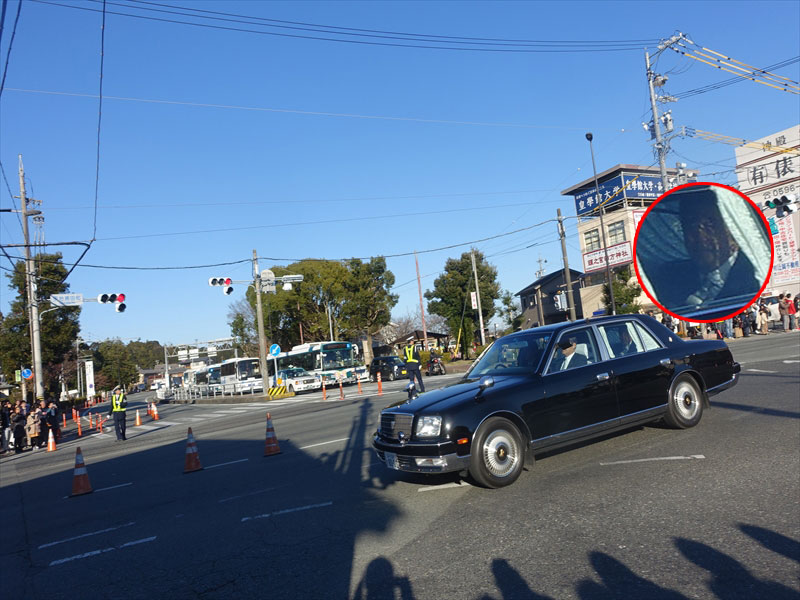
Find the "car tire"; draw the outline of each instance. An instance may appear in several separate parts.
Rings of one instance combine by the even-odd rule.
[[[448,374],[447,373],[446,368],[442,362],[440,365],[441,374],[444,375]]]
[[[390,372],[387,378],[389,381],[393,381],[395,380],[395,376],[393,371],[391,372]]]
[[[293,386],[291,385],[290,384],[287,388],[287,391],[290,393],[294,393],[295,391]]]
[[[501,417],[491,417],[481,427],[473,440],[469,471],[473,478],[481,485],[488,488],[498,488],[512,484],[521,474],[524,464],[524,446],[518,428],[510,421]]]
[[[369,381],[374,383],[377,380],[375,375],[374,374],[370,374],[369,377]]]
[[[703,410],[703,399],[702,394],[696,382],[691,376],[683,375],[674,381],[670,389],[667,410],[664,419],[669,426],[678,429],[684,429],[692,427],[698,424],[702,416]]]

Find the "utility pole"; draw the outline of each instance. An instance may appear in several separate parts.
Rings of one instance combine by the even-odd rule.
[[[167,347],[167,343],[164,346],[164,371],[165,387],[167,391],[171,389],[171,381],[169,375],[168,354]]]
[[[44,400],[44,390],[41,353],[40,329],[35,268],[31,257],[28,224],[28,216],[40,215],[41,211],[36,210],[28,211],[24,177],[24,168],[21,154],[19,157],[19,175],[21,211],[25,248],[26,282],[28,302],[34,377],[35,385],[34,389],[36,400]]]
[[[654,73],[651,67],[651,58],[649,52],[645,50],[646,73],[652,114],[652,136],[656,139],[655,148],[658,159],[661,179],[664,191],[669,190],[667,173],[666,160],[668,149],[667,145],[669,140],[664,138],[661,131],[660,123],[663,119],[668,133],[673,131],[672,117],[669,110],[664,116],[659,115],[655,91],[655,87],[662,87],[666,82],[668,77]],[[658,44],[658,50],[653,56],[654,58],[666,49],[686,38],[681,32]],[[669,101],[677,101],[674,97],[663,96],[659,98],[662,102]]]
[[[418,259],[416,251],[414,251],[419,295],[421,314],[424,342],[424,350],[428,350],[427,333],[424,308],[423,301],[423,297],[421,287],[421,282],[419,268]]]
[[[254,285],[256,297],[256,311],[259,347],[259,366],[262,377],[264,392],[266,393],[270,386],[271,379],[268,376],[268,369],[266,357],[266,340],[264,328],[264,321],[262,307],[262,284],[257,257],[257,252],[254,248],[253,253]]]
[[[538,279],[544,276],[545,272],[544,265],[547,261],[547,260],[542,258],[541,255],[540,255],[537,261],[539,264],[539,268],[536,272],[536,278]]]
[[[564,277],[566,285],[567,299],[569,311],[569,317],[570,321],[576,321],[576,315],[570,271],[568,263],[566,244],[566,237],[563,220],[560,207],[557,210],[559,236],[560,236],[564,268]]]
[[[599,206],[601,238],[604,251],[606,270],[606,277],[611,305],[612,315],[616,314],[615,300],[614,296],[612,278],[610,267],[608,251],[606,240],[604,221],[604,209],[599,189],[592,143],[593,137],[592,132],[587,132],[585,136],[589,143],[592,161],[594,177],[596,198]]]
[[[471,258],[472,266],[475,282],[477,302],[478,306],[478,311],[480,328],[481,346],[485,345],[485,340],[484,325],[481,306],[481,301],[479,289],[478,280],[475,257],[474,252],[474,248],[471,251]]]

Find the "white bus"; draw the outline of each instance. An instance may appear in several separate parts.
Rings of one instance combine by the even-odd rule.
[[[279,370],[295,367],[303,368],[309,373],[318,377],[324,382],[326,386],[337,385],[340,379],[343,383],[355,383],[360,379],[365,381],[368,377],[368,370],[356,357],[355,347],[350,342],[316,342],[294,346],[290,352],[280,354],[277,358]]]
[[[202,388],[210,394],[215,394],[221,391],[221,364],[215,364],[203,367],[202,367],[195,372],[194,379],[194,385]]]
[[[258,392],[262,392],[264,388],[258,358],[248,358],[235,358],[226,360],[220,365],[220,383],[225,393],[232,393],[245,392],[249,393]]]

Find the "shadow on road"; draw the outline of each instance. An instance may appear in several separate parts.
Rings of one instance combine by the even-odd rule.
[[[729,409],[780,417],[791,418],[796,419],[800,418],[800,413],[798,412],[767,408],[751,405],[747,405],[715,401],[712,404],[713,407],[719,407]]]

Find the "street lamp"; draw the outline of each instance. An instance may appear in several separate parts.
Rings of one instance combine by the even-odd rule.
[[[611,314],[616,315],[616,309],[608,251],[606,240],[604,221],[604,208],[601,202],[598,182],[592,144],[593,136],[590,131],[584,135],[589,143],[592,161],[594,177],[596,196],[600,211],[600,226],[604,251],[606,268],[606,278],[609,289],[609,295],[611,303]]]

